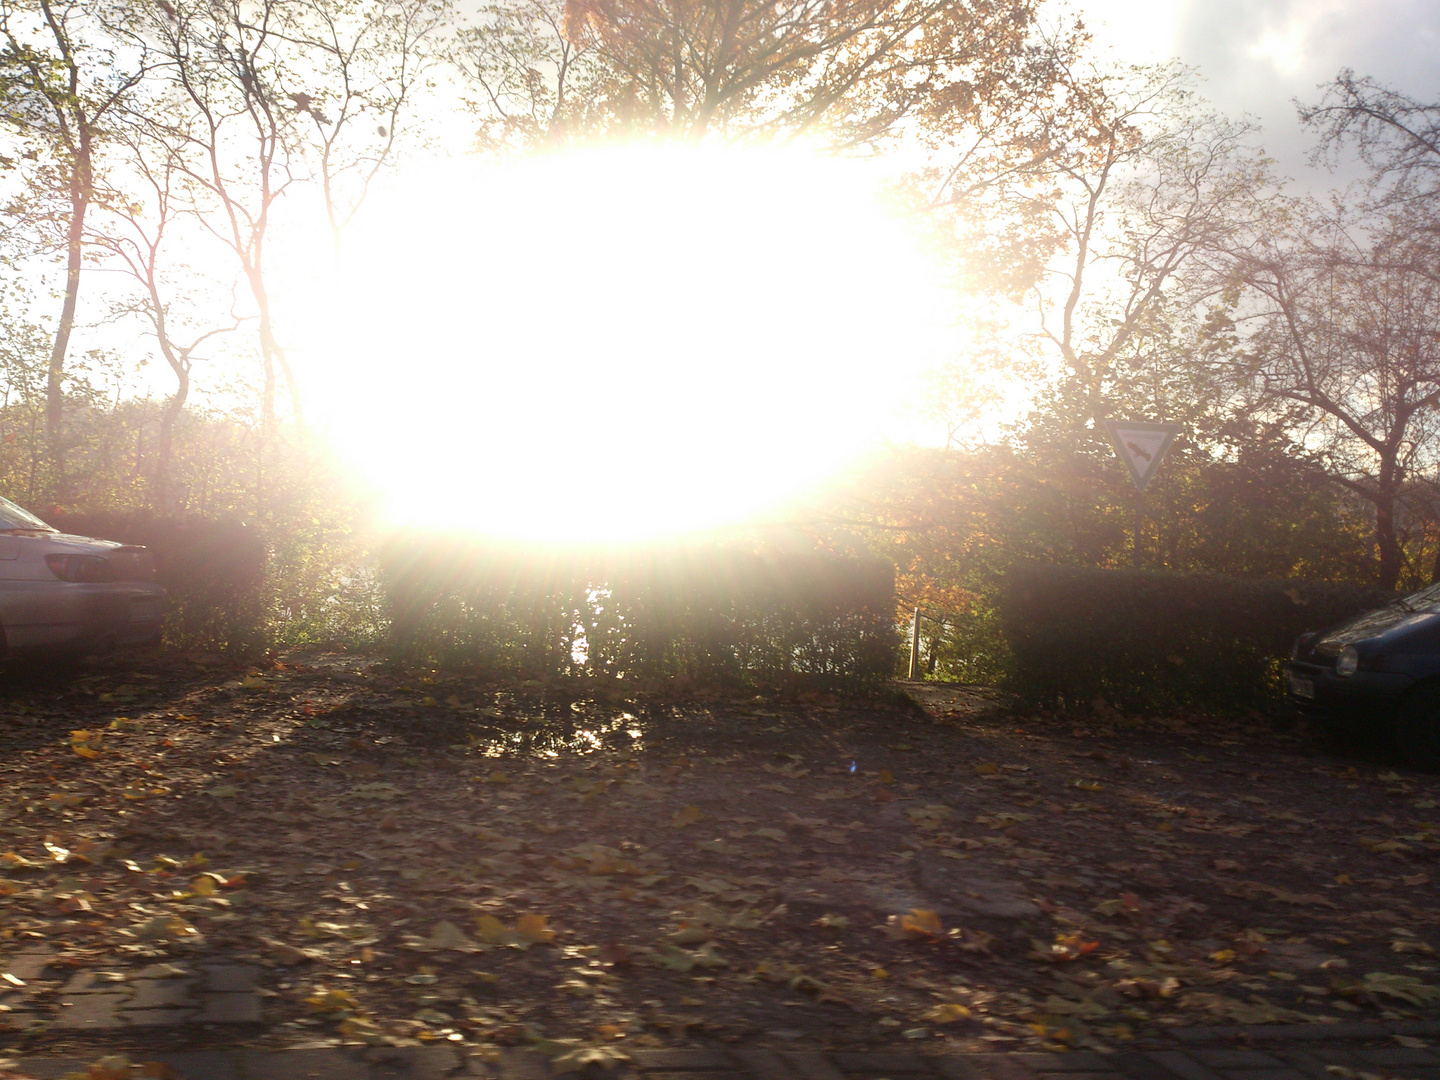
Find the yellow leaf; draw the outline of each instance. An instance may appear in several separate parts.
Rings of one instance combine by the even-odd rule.
[[[1089,792],[1098,792],[1102,790],[1102,786],[1098,781],[1088,780],[1076,780],[1074,786],[1077,788]]]
[[[458,926],[447,920],[443,920],[435,924],[427,941],[430,947],[443,950],[474,951],[475,944]]]
[[[132,1066],[127,1056],[120,1054],[103,1056],[88,1067],[86,1075],[89,1080],[128,1080],[132,1075]]]
[[[359,1008],[359,1003],[350,992],[342,990],[326,990],[304,999],[308,1008],[313,1012],[327,1015]]]
[[[72,748],[75,753],[80,756],[87,759],[93,759],[98,758],[99,754],[97,750],[86,744],[77,743],[72,745]]]
[[[912,909],[911,913],[900,917],[899,922],[899,929],[906,934],[916,937],[940,937],[943,933],[943,928],[938,916],[934,911],[922,909]]]
[[[876,979],[889,979],[889,973],[887,969],[881,966],[876,966],[870,969],[870,975]]]
[[[1000,768],[998,764],[991,762],[984,762],[982,763],[976,763],[974,767],[977,774],[984,776],[1000,775]]]
[[[547,928],[547,916],[534,914],[524,914],[517,919],[516,932],[525,939],[535,943],[549,943],[555,938],[556,932]]]
[[[971,1010],[963,1005],[955,1003],[944,1003],[935,1006],[923,1015],[923,1019],[935,1023],[942,1024],[951,1023],[971,1016]]]
[[[494,784],[506,784],[510,782],[508,775],[501,771],[495,771],[490,774],[487,781]]]
[[[1237,955],[1235,951],[1231,949],[1222,949],[1209,954],[1209,958],[1217,964],[1226,965],[1233,963],[1236,959]]]
[[[195,877],[191,882],[191,891],[197,896],[209,898],[217,895],[219,890],[218,885],[214,878],[208,874]]]
[[[685,827],[702,820],[703,814],[697,806],[690,805],[685,807],[673,816],[671,824],[675,827]]]
[[[476,917],[475,922],[477,933],[481,940],[491,945],[502,945],[509,944],[512,939],[512,932],[495,916],[487,914],[481,914]]]

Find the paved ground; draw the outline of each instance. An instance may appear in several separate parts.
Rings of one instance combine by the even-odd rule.
[[[950,1053],[773,1051],[752,1047],[619,1050],[610,1060],[582,1068],[593,1075],[608,1071],[618,1080],[718,1080],[723,1077],[763,1080],[1267,1080],[1440,1080],[1440,1019],[1396,1022],[1179,1028],[1132,1048],[1108,1053]],[[36,1023],[83,1040],[84,1033],[128,1036],[131,1045],[144,1045],[148,1038],[192,1045],[230,1042],[263,1025],[262,970],[251,964],[211,956],[197,963],[158,963],[121,982],[89,970],[68,974],[50,951],[34,950],[13,955],[0,975],[13,992],[16,982],[59,987],[39,1000],[41,1012],[10,1011],[6,1018],[19,1029]],[[185,1080],[391,1080],[473,1076],[499,1080],[538,1080],[575,1070],[575,1064],[552,1064],[555,1050],[432,1046],[373,1048],[321,1046],[283,1050],[242,1049],[141,1053],[134,1056],[136,1073]],[[99,1047],[87,1057],[0,1058],[0,1079],[48,1080],[75,1075],[94,1076],[107,1051]],[[169,1067],[139,1073],[151,1059]],[[124,1072],[97,1072],[105,1080],[117,1080]]]
[[[964,1054],[775,1052],[754,1048],[638,1049],[610,1063],[608,1074],[619,1080],[719,1080],[724,1077],[758,1080],[1130,1080],[1431,1080],[1440,1077],[1440,1051],[1424,1044],[1440,1035],[1440,1020],[1393,1023],[1176,1029],[1162,1045],[1107,1054],[1089,1052]],[[544,1054],[514,1048],[469,1055],[443,1045],[405,1048],[202,1051],[157,1055],[176,1080],[423,1080],[469,1076],[500,1080],[543,1080],[558,1073]],[[0,1060],[0,1075],[48,1080],[88,1070],[95,1058]],[[586,1070],[595,1076],[605,1071],[593,1064]]]

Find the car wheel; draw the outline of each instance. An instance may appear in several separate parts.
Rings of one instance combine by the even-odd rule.
[[[1403,702],[1397,715],[1396,730],[1396,743],[1401,753],[1412,766],[1430,772],[1440,771],[1440,684],[1431,684],[1418,689]]]

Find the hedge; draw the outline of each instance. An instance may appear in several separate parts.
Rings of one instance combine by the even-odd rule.
[[[255,529],[235,521],[164,517],[143,513],[88,513],[51,510],[42,515],[45,521],[63,532],[147,546],[155,560],[156,580],[169,591],[165,636],[169,643],[254,651],[266,645],[267,607],[265,585],[268,558],[267,545]]]
[[[757,552],[702,545],[641,549],[524,546],[450,534],[408,532],[391,538],[380,550],[380,576],[396,645],[403,655],[481,671],[544,678],[582,674],[641,679],[675,678],[763,686],[864,690],[891,678],[898,647],[893,566],[820,553]]]
[[[1251,580],[1222,576],[1034,565],[1008,572],[1000,605],[1001,627],[1015,658],[1012,688],[1030,699],[1087,703],[1097,696],[1122,709],[1137,710],[1192,705],[1227,708],[1263,706],[1281,697],[1280,665],[1300,633],[1326,627],[1393,599],[1394,594],[1366,586],[1269,579]]]

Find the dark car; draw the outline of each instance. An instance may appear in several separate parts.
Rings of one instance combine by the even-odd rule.
[[[1336,729],[1360,733],[1390,731],[1404,756],[1417,768],[1440,771],[1440,587],[1439,583],[1320,633],[1306,633],[1296,641],[1288,667],[1289,696],[1302,712]]]

